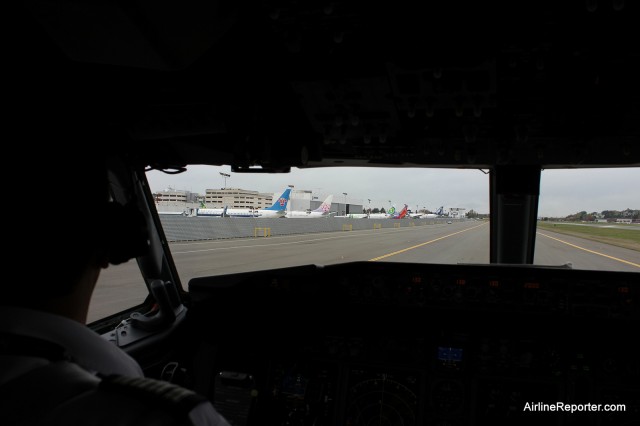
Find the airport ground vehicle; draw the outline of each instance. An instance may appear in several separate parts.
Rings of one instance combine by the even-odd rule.
[[[113,339],[140,362],[150,376],[175,380],[213,399],[220,411],[237,424],[419,424],[464,425],[514,419],[512,424],[629,424],[640,411],[638,354],[632,336],[640,321],[638,272],[591,271],[533,266],[540,170],[579,167],[639,167],[639,47],[633,35],[638,10],[633,4],[593,7],[594,2],[531,2],[497,11],[477,5],[461,12],[441,3],[419,11],[333,2],[324,6],[273,2],[258,8],[202,6],[152,9],[107,5],[108,13],[89,13],[97,2],[84,9],[49,8],[33,3],[23,27],[31,31],[21,58],[37,80],[20,79],[36,105],[32,121],[42,113],[64,115],[67,99],[85,103],[106,125],[87,136],[107,140],[118,165],[113,171],[122,203],[135,198],[147,217],[153,253],[138,261],[144,283],[153,288],[144,304],[92,323],[91,328],[110,337],[133,312],[144,312],[157,303],[163,316],[126,324],[128,334]],[[489,265],[444,265],[385,262],[357,262],[321,267],[313,265],[198,278],[183,282],[145,183],[145,168],[178,171],[192,164],[230,165],[239,174],[259,165],[264,172],[285,173],[292,167],[403,167],[489,169],[490,224]],[[626,412],[526,412],[525,403],[625,404]],[[108,22],[119,17],[118,25],[100,26],[90,20]],[[162,24],[170,16],[179,19],[174,28]]]

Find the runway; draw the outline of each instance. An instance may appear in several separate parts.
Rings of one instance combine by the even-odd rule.
[[[480,221],[462,221],[453,223],[419,226],[407,226],[403,222],[399,228],[390,228],[250,238],[172,243],[170,247],[180,278],[182,286],[186,289],[190,278],[313,264],[326,265],[356,261],[456,264],[460,263],[489,264],[489,223]],[[535,264],[555,266],[570,263],[574,269],[640,272],[640,252],[570,236],[542,230],[536,234]],[[95,292],[90,311],[90,322],[141,303],[148,294],[136,262],[131,261],[123,265],[111,266],[103,272]]]

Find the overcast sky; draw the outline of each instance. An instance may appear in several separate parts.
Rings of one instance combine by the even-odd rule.
[[[407,204],[411,210],[426,208],[434,212],[439,206],[472,209],[480,213],[489,213],[489,176],[478,170],[450,169],[364,168],[341,168],[293,169],[289,174],[254,174],[232,173],[229,166],[189,166],[187,172],[176,175],[169,175],[156,171],[146,173],[152,192],[161,191],[169,187],[204,194],[206,189],[219,189],[225,185],[221,172],[232,175],[226,181],[226,187],[240,188],[279,195],[289,185],[294,185],[294,189],[309,190],[319,198],[333,193],[334,201],[344,202],[345,192],[347,202],[363,204],[366,208],[371,198],[371,207],[388,208],[390,203],[396,206]],[[563,217],[583,210],[590,212],[608,210],[640,209],[640,168],[542,170],[539,216]]]

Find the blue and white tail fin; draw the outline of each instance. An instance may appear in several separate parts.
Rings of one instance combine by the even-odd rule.
[[[264,210],[281,211],[286,210],[290,195],[291,189],[292,188],[287,188],[279,198],[275,200],[275,201],[272,206],[264,209]]]
[[[329,214],[331,206],[332,200],[333,195],[329,195],[318,208],[317,208],[311,211],[314,212],[318,212],[324,214]]]
[[[435,214],[440,215],[444,214],[443,213],[443,206],[442,206],[437,210],[436,210]]]

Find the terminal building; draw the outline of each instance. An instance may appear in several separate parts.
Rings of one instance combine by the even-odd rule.
[[[222,188],[220,189],[206,189],[204,198],[205,208],[221,208],[225,207],[232,208],[248,208],[259,209],[271,206],[275,197],[280,196],[272,193],[261,193],[257,191],[248,190],[237,188]]]

